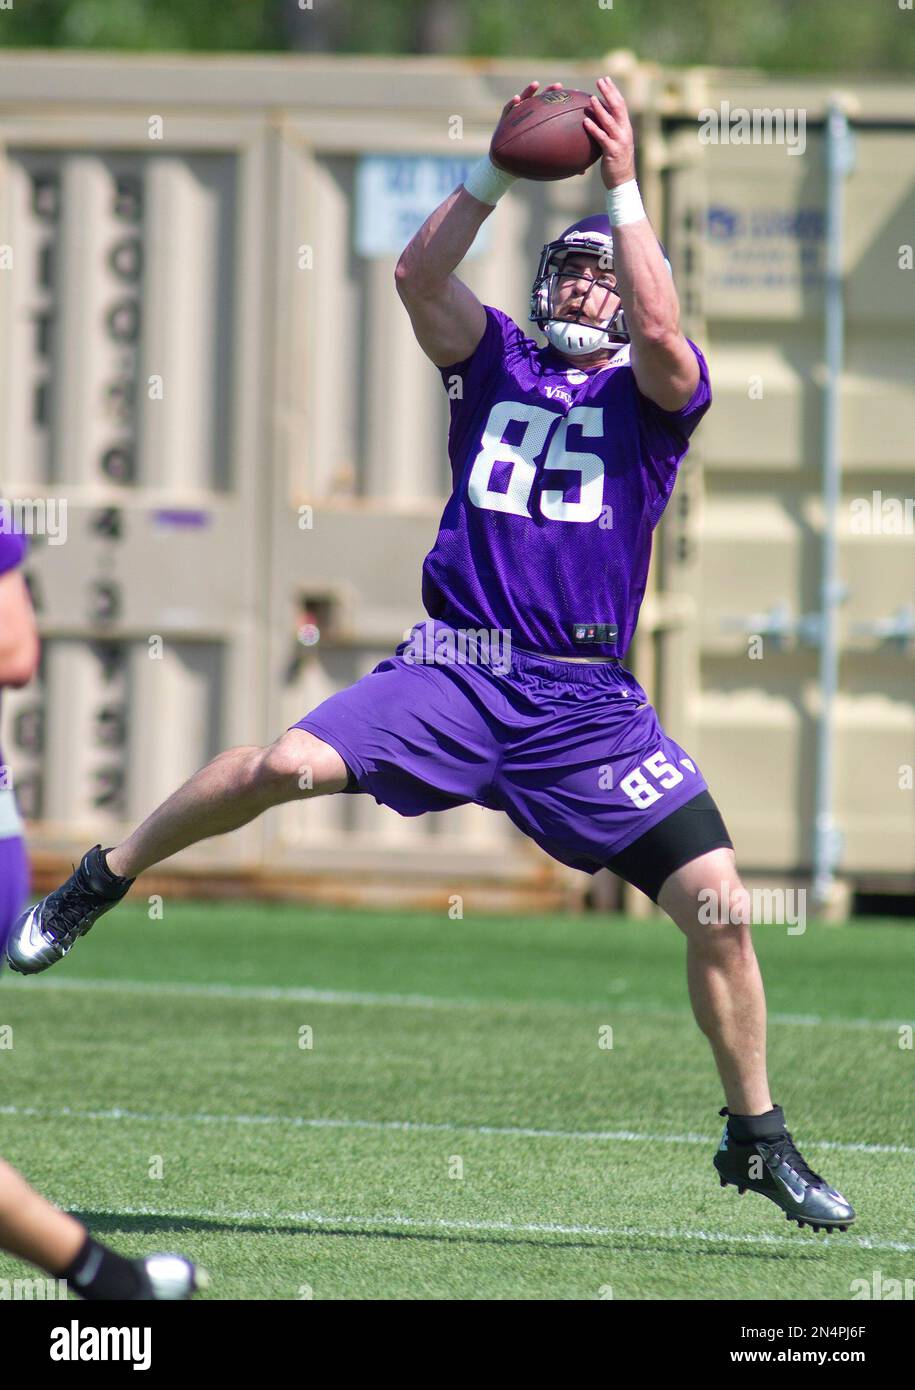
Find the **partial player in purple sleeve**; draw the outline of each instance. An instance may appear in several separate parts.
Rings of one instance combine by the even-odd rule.
[[[92,1300],[159,1300],[187,1299],[207,1282],[206,1274],[183,1256],[161,1255],[127,1258],[92,1238],[82,1223],[44,1198],[9,1164],[0,1157],[0,1248],[33,1264],[81,1298]],[[31,602],[19,568],[27,552],[26,537],[6,529],[0,511],[0,686],[22,687],[32,681],[38,665],[39,643]],[[0,971],[7,936],[28,894],[28,863],[22,827],[16,805],[12,775],[0,751]]]
[[[603,78],[585,124],[600,148],[606,210],[580,220],[545,245],[533,281],[529,316],[546,340],[540,344],[501,308],[483,305],[455,273],[487,217],[515,179],[486,160],[429,216],[398,260],[395,283],[421,349],[438,369],[450,403],[448,447],[453,482],[436,541],[423,566],[422,591],[427,617],[371,674],[323,702],[265,748],[232,748],[196,774],[120,845],[89,850],[72,879],[22,917],[9,947],[9,962],[23,974],[47,969],[128,892],[135,876],[199,840],[242,826],[271,805],[346,791],[365,793],[407,817],[473,803],[500,811],[555,859],[589,874],[607,866],[656,901],[686,936],[688,988],[696,1019],[711,1045],[726,1103],[727,1125],[713,1162],[721,1182],[758,1192],[813,1229],[844,1229],[856,1216],[850,1204],[805,1164],[770,1093],[766,1065],[766,1003],[751,934],[750,898],[737,872],[733,843],[696,760],[662,727],[644,689],[623,665],[645,592],[653,532],[671,496],[691,436],[712,401],[708,367],[701,350],[683,334],[671,269],[643,208],[636,181],[632,132],[624,100],[610,78]],[[535,94],[534,82],[504,110]]]
[[[38,663],[38,639],[30,600],[20,569],[27,547],[26,537],[6,528],[0,512],[0,699],[4,686],[21,687],[33,678]],[[12,771],[6,763],[0,748],[0,948],[3,944],[24,903],[29,887],[28,862],[22,826],[16,802]]]

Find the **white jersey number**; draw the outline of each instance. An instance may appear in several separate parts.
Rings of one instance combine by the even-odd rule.
[[[621,788],[638,809],[646,809],[660,799],[662,792],[650,783],[641,770],[643,768],[650,772],[664,790],[670,790],[684,780],[683,774],[665,758],[663,751],[657,751],[619,782]],[[694,773],[695,767],[687,759],[687,764]]]
[[[604,462],[597,454],[566,450],[568,427],[579,426],[585,438],[603,437],[603,407],[575,406],[563,417],[542,407],[518,402],[502,401],[492,407],[482,438],[482,446],[473,464],[468,485],[468,494],[472,503],[480,508],[524,516],[530,516],[528,505],[536,474],[535,458],[541,453],[552,425],[559,418],[560,423],[552,439],[543,467],[545,471],[572,471],[580,474],[580,500],[565,501],[563,491],[558,489],[544,490],[541,496],[541,513],[551,520],[585,523],[597,520],[603,510]],[[494,491],[491,484],[496,463],[511,464],[511,470],[505,491]],[[515,446],[504,442],[503,435],[510,422],[520,422],[526,425],[521,440]]]

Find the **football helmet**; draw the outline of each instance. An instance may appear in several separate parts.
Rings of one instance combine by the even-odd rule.
[[[562,352],[574,356],[586,355],[603,348],[630,342],[621,303],[610,318],[596,325],[584,322],[578,317],[569,319],[558,317],[554,311],[556,283],[567,257],[573,253],[584,253],[601,257],[601,270],[614,272],[612,227],[606,214],[595,214],[579,221],[566,229],[559,238],[543,246],[537,273],[531,290],[530,321],[536,323],[551,345]],[[664,260],[670,272],[671,268],[665,253]]]

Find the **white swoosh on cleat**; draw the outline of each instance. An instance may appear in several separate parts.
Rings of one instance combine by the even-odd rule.
[[[35,954],[36,946],[40,950],[45,943],[39,928],[37,928],[38,942],[36,943],[36,907],[31,910],[26,924],[27,932],[19,932],[19,943],[26,946],[30,954]],[[26,940],[23,942],[23,935]]]
[[[777,1173],[772,1174],[778,1184],[794,1199],[797,1204],[802,1204],[805,1198],[806,1193],[806,1189],[803,1187],[799,1195],[790,1184]]]

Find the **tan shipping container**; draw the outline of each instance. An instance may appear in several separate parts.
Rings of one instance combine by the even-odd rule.
[[[0,476],[4,497],[67,499],[68,545],[37,544],[29,564],[46,645],[39,683],[4,697],[3,742],[20,790],[39,869],[51,875],[89,843],[113,841],[222,746],[268,743],[321,699],[373,667],[422,615],[418,581],[447,489],[446,401],[437,372],[420,353],[393,285],[398,223],[382,224],[371,178],[419,179],[421,200],[484,151],[502,103],[528,79],[514,64],[361,59],[183,58],[19,54],[1,58],[0,240],[13,248],[13,270],[1,278],[4,421]],[[822,124],[830,87],[705,70],[670,73],[620,57],[612,61],[636,122],[643,195],[672,258],[688,332],[710,357],[715,402],[695,441],[656,541],[652,577],[631,662],[673,735],[695,754],[726,816],[744,873],[782,880],[811,866],[818,653],[810,639],[819,596],[823,205]],[[878,82],[850,85],[857,158],[847,186],[847,336],[842,390],[841,661],[835,740],[837,820],[844,836],[842,882],[915,885],[915,710],[910,613],[915,595],[915,545],[903,518],[913,486],[912,273],[899,267],[912,222],[915,104],[908,89]],[[499,816],[475,807],[407,821],[363,798],[340,798],[275,810],[249,828],[178,855],[174,869],[215,889],[220,878],[270,891],[297,880],[315,894],[373,891],[436,902],[453,889],[481,902],[577,902],[590,881],[549,861]],[[541,243],[602,202],[595,169],[584,178],[551,185],[517,184],[484,229],[485,247],[460,269],[476,294],[524,323]],[[700,141],[697,115],[722,105],[804,111],[807,148]],[[878,494],[901,503],[904,529],[860,531],[862,508]],[[554,80],[590,87],[601,67],[564,64]],[[295,641],[306,618],[322,630],[314,647]],[[397,188],[383,205],[393,216],[406,201]]]

